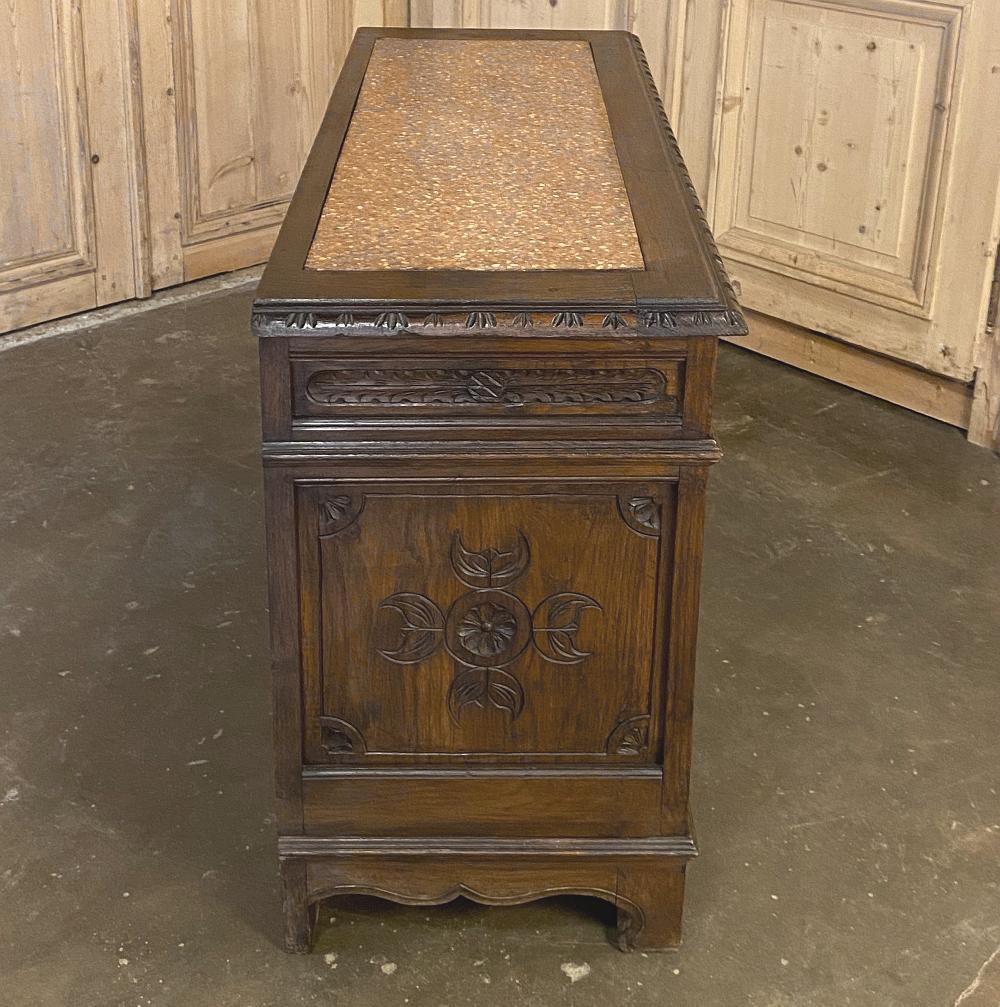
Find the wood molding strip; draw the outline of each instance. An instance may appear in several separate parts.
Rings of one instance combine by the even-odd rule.
[[[631,839],[604,839],[529,837],[502,838],[498,837],[464,837],[450,838],[428,837],[391,837],[369,838],[283,836],[279,838],[279,855],[282,859],[301,857],[330,856],[499,856],[565,855],[570,856],[625,856],[629,855],[695,857],[698,851],[693,839],[687,835]]]
[[[749,335],[732,342],[736,345],[963,429],[969,429],[972,394],[971,385],[937,375],[770,316],[748,310]]]

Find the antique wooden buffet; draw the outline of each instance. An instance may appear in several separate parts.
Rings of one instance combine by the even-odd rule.
[[[621,947],[663,948],[679,943],[685,864],[696,854],[688,808],[691,713],[706,473],[720,454],[710,428],[717,337],[746,331],[636,38],[621,32],[439,31],[362,29],[354,41],[255,301],[252,324],[260,345],[280,848],[288,949],[308,950],[318,901],[339,893],[370,893],[409,904],[439,904],[458,897],[506,905],[564,892],[595,895],[617,906]]]

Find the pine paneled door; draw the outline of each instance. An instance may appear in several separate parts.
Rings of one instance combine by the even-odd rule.
[[[243,0],[223,5],[193,0],[9,0],[0,34],[0,113],[10,138],[0,168],[0,333],[261,261],[267,257],[351,39],[359,26],[591,29],[626,29],[638,34],[723,253],[752,317],[749,347],[968,429],[976,443],[995,444],[1000,416],[1000,358],[995,325],[1000,209],[1000,6],[992,0],[388,0]]]

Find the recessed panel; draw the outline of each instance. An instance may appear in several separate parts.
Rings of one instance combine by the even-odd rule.
[[[0,33],[0,63],[5,81],[0,90],[0,122],[4,123],[5,138],[3,158],[0,168],[0,271],[22,269],[21,273],[59,259],[76,258],[80,266],[87,255],[88,231],[80,174],[83,163],[82,134],[78,114],[86,105],[86,94],[77,73],[82,57],[77,14],[69,4],[58,0],[16,0],[5,8],[4,26]]]
[[[672,491],[661,485],[631,484],[557,493],[471,489],[459,495],[417,486],[392,492],[344,483],[300,489],[300,556],[302,576],[307,762],[356,760],[388,755],[428,758],[490,755],[655,761],[654,667],[657,649],[658,576],[662,535],[668,535],[673,513]]]
[[[762,263],[769,261],[813,283],[827,281],[838,290],[848,285],[924,308],[928,307],[927,266],[937,224],[938,195],[954,58],[952,12],[940,11],[930,20],[925,5],[902,0],[847,8],[833,3],[762,0],[752,5],[747,24],[745,76],[738,117],[732,198],[728,220],[719,220],[722,243]]]
[[[375,45],[306,265],[313,270],[585,270],[641,269],[645,268],[589,43],[571,40],[381,39]]]

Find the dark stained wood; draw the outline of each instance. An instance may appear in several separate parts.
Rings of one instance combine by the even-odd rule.
[[[318,902],[339,893],[365,892],[411,904],[436,905],[461,895],[502,906],[569,891],[593,895],[619,908],[619,947],[668,948],[679,943],[685,866],[696,853],[688,807],[693,686],[706,475],[720,454],[710,427],[717,338],[746,330],[634,38],[615,32],[444,32],[363,29],[354,43],[253,308],[260,349],[279,837],[288,949],[308,951]],[[644,270],[504,272],[323,272],[302,268],[375,40],[396,37],[583,39],[591,47],[646,266]]]
[[[512,771],[491,776],[465,777],[460,773],[430,775],[411,774],[309,778],[304,783],[305,834],[312,836],[436,836],[525,837],[548,836],[606,838],[655,836],[659,829],[660,777],[624,776],[595,769],[591,775],[537,777]]]

